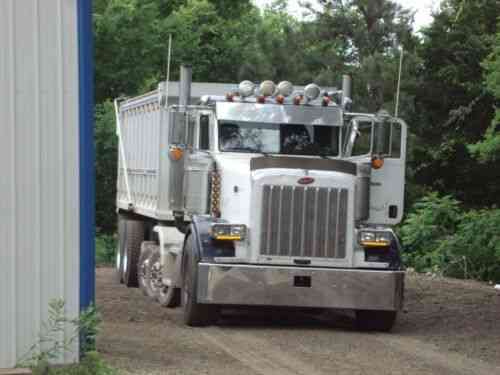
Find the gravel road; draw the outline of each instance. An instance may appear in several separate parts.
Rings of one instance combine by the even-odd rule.
[[[98,340],[98,349],[109,363],[119,369],[121,374],[202,374],[233,375],[242,374],[279,375],[292,374],[305,375],[334,374],[338,375],[419,374],[467,374],[484,375],[500,374],[500,296],[492,287],[480,283],[436,278],[412,274],[407,278],[406,311],[400,315],[397,325],[391,334],[356,332],[352,320],[347,314],[329,312],[320,314],[287,310],[251,311],[227,311],[216,326],[205,328],[190,328],[183,325],[180,309],[165,309],[152,302],[137,289],[129,289],[116,283],[113,269],[101,268],[97,270],[97,304],[105,319]]]

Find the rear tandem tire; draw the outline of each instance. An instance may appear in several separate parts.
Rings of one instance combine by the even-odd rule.
[[[191,235],[186,239],[183,253],[185,257],[183,264],[182,300],[183,310],[183,317],[185,324],[195,327],[196,326],[206,326],[215,323],[218,318],[218,307],[214,305],[204,304],[197,303],[198,262],[193,251]]]
[[[126,238],[126,220],[120,215],[118,215],[118,242],[115,263],[115,271],[116,279],[119,283],[123,283],[123,266],[124,250]]]
[[[126,231],[123,262],[123,278],[124,282],[127,287],[138,287],[138,266],[141,249],[141,245],[144,240],[145,234],[145,227],[144,222],[135,220],[126,220]]]
[[[397,315],[397,311],[364,310],[358,310],[355,312],[356,316],[356,325],[358,329],[365,331],[372,331],[387,332],[391,331],[396,321]]]

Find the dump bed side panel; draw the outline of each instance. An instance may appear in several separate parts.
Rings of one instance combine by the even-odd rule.
[[[157,91],[123,102],[120,106],[119,112],[120,118],[120,128],[118,132],[122,141],[123,151],[120,155],[119,160],[117,191],[117,206],[121,209],[128,210],[132,208],[135,213],[161,220],[169,220],[171,216],[165,201],[160,193],[162,175],[160,171],[161,145],[168,144],[168,139],[161,139],[168,136],[167,125],[167,112],[160,103],[158,92]],[[157,216],[159,211],[163,213],[162,217]],[[125,174],[126,172],[128,177],[128,185]]]

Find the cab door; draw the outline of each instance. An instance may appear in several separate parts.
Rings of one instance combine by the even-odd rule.
[[[366,164],[371,164],[373,156],[383,159],[383,166],[378,169],[371,168],[369,218],[365,222],[370,224],[394,225],[401,222],[404,209],[404,197],[407,127],[403,120],[386,116],[382,117],[367,117],[355,117],[349,125],[346,143],[344,149],[344,155],[347,159],[357,163]]]

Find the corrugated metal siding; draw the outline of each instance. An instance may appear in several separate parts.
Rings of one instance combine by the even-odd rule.
[[[0,174],[0,285],[0,368],[13,366],[29,350],[47,317],[49,301],[56,298],[64,298],[68,316],[77,317],[79,309],[79,241],[78,71],[77,0],[0,0]],[[76,342],[73,350],[61,359],[67,362],[77,359],[78,349]],[[72,335],[68,326],[66,337]]]

